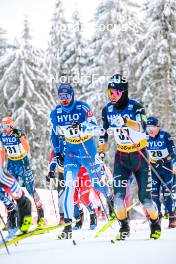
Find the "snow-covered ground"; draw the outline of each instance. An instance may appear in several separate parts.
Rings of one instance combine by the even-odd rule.
[[[126,241],[122,241],[112,244],[110,241],[113,237],[115,230],[118,230],[118,224],[116,224],[102,235],[99,239],[95,239],[94,235],[98,228],[94,231],[88,230],[88,226],[85,224],[82,231],[74,231],[73,236],[78,245],[73,245],[72,241],[69,240],[65,241],[60,241],[56,240],[59,230],[56,230],[49,233],[40,235],[23,240],[18,246],[9,246],[10,253],[9,257],[4,249],[0,250],[0,263],[3,264],[22,263],[26,264],[30,263],[35,264],[48,264],[61,263],[65,264],[69,263],[83,264],[91,263],[103,264],[105,263],[124,264],[128,263],[133,264],[150,264],[157,263],[155,264],[170,263],[176,263],[176,229],[168,229],[166,220],[163,221],[162,226],[163,227],[161,240],[146,240],[149,236],[149,228],[148,223],[142,223],[144,220],[139,220],[135,221],[131,221],[131,237]],[[99,227],[103,224],[99,223]]]

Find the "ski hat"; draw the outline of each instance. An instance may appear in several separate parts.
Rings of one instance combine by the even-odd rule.
[[[61,83],[57,90],[59,96],[59,93],[66,93],[72,95],[72,99],[69,105],[67,106],[65,106],[61,105],[61,107],[64,111],[68,113],[69,112],[72,110],[75,104],[74,91],[74,90],[71,84],[69,83]]]
[[[67,93],[72,95],[73,96],[74,96],[74,92],[73,88],[70,83],[61,83],[60,86],[59,85],[57,92],[58,90],[58,94],[61,93]]]
[[[12,117],[10,116],[6,117],[1,120],[1,125],[8,125],[9,127],[13,127],[14,126],[14,122]]]
[[[156,126],[160,127],[159,126],[159,120],[155,117],[153,116],[149,116],[151,117],[148,117],[147,121],[147,125]]]
[[[119,74],[116,74],[112,76],[108,84],[108,89],[114,89],[122,91],[127,91],[128,89],[128,83],[126,79],[126,78]]]
[[[119,74],[116,74],[112,76],[108,84],[108,89],[112,89],[119,90],[123,92],[121,98],[115,103],[115,107],[120,111],[124,109],[127,106],[129,98],[128,97],[128,83],[125,77],[121,77],[123,76]]]

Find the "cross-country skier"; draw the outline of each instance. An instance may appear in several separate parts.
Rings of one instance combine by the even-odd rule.
[[[18,224],[18,215],[16,206],[15,202],[12,198],[4,189],[0,187],[0,200],[4,205],[6,209],[7,213],[7,222],[4,228],[8,230],[9,232],[13,232],[17,228]]]
[[[74,218],[76,219],[80,219],[75,225],[72,230],[76,230],[81,229],[84,221],[84,213],[82,208],[81,207],[80,202],[85,205],[85,206],[88,210],[90,214],[90,230],[94,229],[97,225],[97,219],[95,211],[91,202],[89,198],[90,194],[91,186],[90,178],[85,168],[81,166],[79,173],[74,195]],[[49,171],[48,175],[46,179],[49,183],[50,179],[56,178],[55,177],[56,171],[58,167],[58,171],[59,174],[58,179],[58,202],[59,208],[60,220],[59,224],[62,224],[64,221],[64,217],[63,200],[65,188],[64,187],[64,177],[63,172],[64,174],[64,168],[58,165],[55,157],[54,156],[54,150],[50,153]]]
[[[117,150],[115,154],[113,182],[114,188],[114,207],[118,218],[121,225],[120,230],[120,238],[123,239],[130,234],[130,229],[127,214],[126,206],[124,202],[127,187],[127,183],[130,177],[131,173],[134,173],[138,186],[138,196],[140,201],[146,209],[150,217],[150,224],[151,232],[150,236],[154,238],[159,238],[161,230],[160,223],[156,206],[152,200],[151,195],[152,182],[151,181],[151,174],[149,166],[142,156],[142,155],[148,156],[146,148],[147,144],[146,135],[145,136],[146,118],[143,106],[138,102],[128,97],[128,81],[122,76],[118,74],[112,76],[108,85],[108,95],[110,102],[102,109],[102,118],[104,133],[104,135],[100,136],[99,145],[99,152],[101,155],[105,153],[106,149],[106,144],[108,140],[108,134],[113,132],[117,146]]]
[[[14,127],[14,122],[12,118],[13,117],[6,117],[1,120],[1,126],[2,134],[0,134],[0,139],[3,148],[2,151],[4,151],[7,158],[7,171],[12,175],[18,180],[20,176],[21,177],[28,192],[34,199],[36,207],[37,207],[38,218],[37,222],[39,226],[43,225],[44,223],[44,214],[41,202],[38,194],[35,188],[33,174],[30,165],[28,157],[28,155],[30,148],[28,143],[23,132],[21,130]]]
[[[15,200],[17,204],[19,217],[18,220],[18,224],[20,228],[21,232],[25,232],[29,229],[32,222],[31,209],[31,203],[29,199],[25,196],[23,191],[20,187],[17,181],[12,175],[8,174],[3,171],[4,155],[2,151],[1,145],[1,141],[0,144],[0,186],[1,194],[0,192],[1,197],[4,197],[5,201],[3,201],[7,207],[8,209],[11,205],[11,209],[14,210],[14,207],[13,200]],[[9,202],[9,195],[10,195],[12,199],[11,198]],[[4,196],[4,192],[8,194]],[[14,221],[14,216],[11,222]],[[14,225],[13,228],[15,227]]]
[[[161,129],[160,130],[159,121],[155,116],[150,116],[147,120],[147,125],[146,130],[148,135],[147,136],[148,146],[147,148],[149,153],[150,161],[151,163],[165,183],[164,186],[160,179],[159,179],[152,170],[152,197],[157,205],[160,217],[162,218],[160,197],[161,191],[163,192],[165,208],[169,214],[169,228],[176,228],[176,220],[175,207],[174,200],[170,192],[173,188],[173,179],[174,181],[173,173],[168,170],[173,170],[172,162],[176,156],[174,143],[169,133]]]
[[[52,133],[51,138],[53,145],[56,158],[58,161],[63,160],[63,156],[59,148],[59,134],[64,134],[66,141],[64,163],[64,178],[66,182],[66,187],[64,201],[64,215],[66,223],[71,223],[73,214],[74,204],[74,192],[78,173],[81,166],[84,166],[87,170],[92,182],[92,186],[104,194],[108,202],[111,209],[112,209],[112,194],[106,184],[101,180],[104,175],[100,162],[96,157],[97,152],[96,147],[92,133],[93,129],[98,126],[89,105],[84,102],[75,100],[74,91],[72,87],[69,83],[64,83],[59,86],[58,91],[59,105],[52,111],[50,115],[52,126]],[[61,235],[62,238],[67,238],[71,237],[71,224],[70,226],[65,227]]]

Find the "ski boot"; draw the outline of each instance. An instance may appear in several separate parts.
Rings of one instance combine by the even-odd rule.
[[[113,220],[115,217],[114,206],[114,202],[112,199],[108,201],[108,206],[110,218],[110,220]]]
[[[84,221],[84,213],[82,208],[80,211],[79,209],[80,214],[78,218],[76,219],[81,219],[77,221],[79,222],[76,222],[75,227],[74,225],[73,230],[77,230],[81,229]]]
[[[90,229],[93,230],[96,228],[97,224],[97,216],[95,212],[95,210],[93,210],[90,214]]]
[[[60,213],[60,216],[59,225],[63,225],[65,223],[64,220],[64,213]]]
[[[7,211],[7,228],[10,229],[16,228],[18,225],[18,213],[15,207],[14,209],[13,209],[9,211]]]
[[[40,228],[44,226],[45,225],[44,212],[43,208],[41,207],[39,208],[37,208],[37,213],[38,217],[37,222],[37,226]]]
[[[8,233],[8,235],[7,240],[13,237],[19,229],[18,224],[18,212],[16,208],[14,208],[8,211],[7,212],[7,221],[6,226]]]
[[[64,227],[63,231],[62,231],[61,235],[58,236],[58,239],[71,239],[72,237],[72,225],[71,227],[72,220],[67,218],[64,219],[64,220],[66,224],[68,223],[69,224],[70,222],[70,225]]]
[[[163,218],[162,212],[160,212],[158,218],[159,216],[159,221],[161,222]]]
[[[32,222],[31,209],[31,203],[29,199],[25,196],[23,195],[19,200],[18,198],[17,203],[19,215],[19,224],[20,230],[22,233],[26,233],[29,229]]]
[[[169,224],[168,228],[176,228],[176,214],[174,213],[170,214],[169,215]]]
[[[130,232],[130,228],[128,219],[127,218],[123,220],[119,220],[120,222],[121,228],[120,226],[119,234],[116,238],[116,240],[125,240],[128,236],[129,238]]]
[[[160,238],[161,234],[161,224],[159,218],[159,217],[155,220],[150,219],[150,227],[151,231],[150,238],[152,238],[156,239]]]

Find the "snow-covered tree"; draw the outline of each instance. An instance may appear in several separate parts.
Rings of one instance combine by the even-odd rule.
[[[56,0],[56,2],[53,17],[51,23],[50,38],[48,45],[46,59],[49,70],[50,81],[51,83],[51,88],[55,88],[55,87],[58,83],[60,81],[61,77],[66,75],[64,67],[64,59],[62,56],[63,52],[67,49],[66,42],[67,42],[69,37],[68,30],[69,26],[68,22],[65,17],[63,5],[62,0]]]
[[[173,0],[155,0],[153,1],[146,1],[144,10],[146,15],[145,18],[147,29],[147,31],[143,38],[140,42],[143,48],[138,54],[135,61],[137,65],[136,77],[138,78],[138,93],[141,93],[142,99],[148,107],[148,113],[157,115],[165,129],[175,130],[176,122],[176,83],[176,53],[175,49],[176,43],[176,2]]]
[[[90,64],[87,71],[92,77],[92,82],[87,87],[87,91],[85,95],[85,100],[87,97],[88,103],[92,104],[98,120],[100,120],[102,109],[107,102],[107,84],[111,76],[116,73],[119,73],[127,77],[130,84],[130,93],[133,92],[135,85],[135,80],[133,80],[131,58],[136,53],[135,44],[139,38],[143,28],[142,22],[139,20],[137,14],[138,6],[132,6],[131,1],[121,0],[117,1],[113,0],[102,0],[98,6],[94,17],[95,29],[96,27],[95,33],[89,45],[90,54],[89,55],[89,60]],[[114,142],[111,142],[112,146],[109,148],[113,150]],[[112,160],[110,157],[109,160],[112,165]]]
[[[135,43],[138,39],[143,29],[141,21],[137,17],[136,13],[137,7],[131,6],[132,4],[128,1],[121,0],[117,1],[113,0],[103,0],[97,8],[94,19],[95,23],[96,30],[93,38],[90,43],[90,47],[92,48],[92,52],[90,56],[92,58],[92,62],[90,65],[89,73],[93,76],[93,81],[88,89],[92,94],[91,101],[99,108],[102,103],[104,104],[107,99],[105,91],[107,86],[107,82],[109,79],[109,77],[116,73],[120,73],[127,77],[130,83],[130,88],[132,92],[135,85],[135,83],[129,80],[132,80],[131,71],[132,73],[131,57],[136,53],[135,47]],[[94,92],[95,88],[100,95],[100,101],[97,105],[97,100],[98,98]]]
[[[87,60],[86,45],[86,40],[83,38],[82,33],[82,29],[83,29],[79,13],[76,9],[72,16],[72,18],[69,29],[69,38],[67,39],[66,46],[67,47],[64,51],[62,55],[62,59],[64,60],[64,71],[67,75],[68,79],[68,81],[71,81],[74,85],[76,93],[79,96],[84,93],[85,87],[84,87],[86,80],[86,73],[88,58]]]
[[[8,44],[7,43],[6,35],[6,31],[0,27],[0,79],[1,79],[5,70],[5,68],[1,66],[1,60],[3,56],[5,56],[7,49]],[[6,109],[5,107],[3,98],[2,93],[2,89],[0,89],[0,99],[1,97],[0,104],[0,110],[1,108],[0,114],[1,116],[5,113]]]
[[[8,46],[7,41],[6,35],[7,33],[4,29],[0,27],[0,57],[4,55],[6,51]]]
[[[53,98],[49,91],[47,82],[48,80],[47,71],[44,58],[44,54],[39,50],[35,49],[31,44],[31,40],[29,24],[27,18],[24,21],[24,28],[21,41],[20,41],[17,49],[5,56],[1,63],[6,69],[6,70],[0,82],[0,89],[2,89],[5,101],[6,108],[12,112],[16,126],[22,128],[26,135],[30,143],[32,159],[32,164],[35,170],[36,179],[40,184],[44,183],[44,176],[47,171],[48,150],[50,146],[49,141],[49,136],[48,119],[50,110],[54,104]]]

